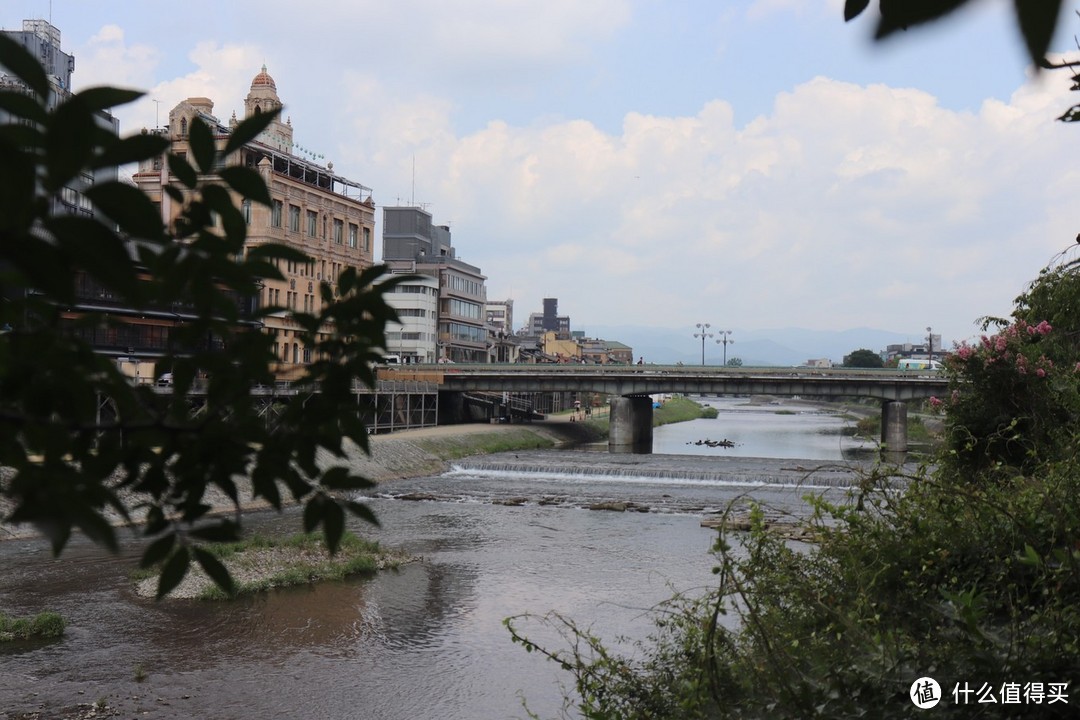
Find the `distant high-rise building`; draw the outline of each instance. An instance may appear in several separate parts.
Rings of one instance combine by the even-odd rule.
[[[558,339],[570,339],[570,316],[558,316],[558,298],[544,298],[543,303],[543,313],[531,313],[524,333],[531,336],[539,336],[546,332],[555,332]]]

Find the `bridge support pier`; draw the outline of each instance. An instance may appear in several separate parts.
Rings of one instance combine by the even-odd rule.
[[[908,449],[907,420],[907,403],[900,401],[886,401],[882,404],[881,427],[881,442],[883,450],[890,454],[906,453]]]
[[[609,428],[609,453],[626,453],[647,454],[652,452],[653,429],[652,424],[652,399],[648,396],[633,395],[613,398],[610,403]]]

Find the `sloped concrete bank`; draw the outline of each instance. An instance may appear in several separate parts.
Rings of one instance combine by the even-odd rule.
[[[370,457],[358,452],[350,458],[350,465],[354,471],[377,482],[442,473],[450,462],[463,457],[509,451],[567,446],[600,441],[604,436],[586,423],[573,423],[560,420],[551,421],[516,425],[486,424],[454,425],[404,431],[370,437]]]
[[[603,439],[602,433],[586,423],[571,423],[562,419],[519,425],[471,424],[429,427],[369,437],[370,456],[354,446],[344,460],[325,453],[320,459],[325,466],[345,464],[358,474],[379,483],[405,478],[439,474],[446,470],[450,461],[467,456],[516,450],[535,449],[582,444]],[[32,526],[0,523],[0,540],[31,537],[37,534]],[[207,491],[206,500],[220,512],[233,512],[231,501],[222,493],[212,488]],[[267,509],[266,502],[251,500],[250,488],[242,481],[238,483],[244,508],[251,510]],[[12,508],[10,502],[0,496],[0,517],[8,516]],[[124,520],[116,515],[112,521],[119,526]]]

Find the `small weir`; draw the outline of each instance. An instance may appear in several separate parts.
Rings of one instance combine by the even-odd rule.
[[[762,459],[754,458],[710,458],[680,455],[608,455],[598,453],[565,451],[558,453],[505,453],[456,461],[447,475],[531,475],[545,478],[578,479],[595,481],[608,479],[632,482],[680,481],[692,484],[826,488],[841,488],[855,486],[867,471],[867,467],[857,463]]]

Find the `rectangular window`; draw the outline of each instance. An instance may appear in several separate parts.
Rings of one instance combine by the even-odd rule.
[[[358,240],[358,226],[354,224],[350,223],[348,227],[349,231],[348,236],[349,242],[348,244],[350,248],[356,248]]]
[[[307,234],[311,237],[316,237],[317,233],[317,221],[318,215],[317,211],[307,210]]]
[[[300,207],[295,205],[289,205],[289,230],[293,232],[300,232]]]
[[[335,244],[339,245],[343,245],[343,238],[344,224],[342,220],[338,219],[334,219],[333,224],[333,239]]]
[[[367,227],[363,227],[363,251],[366,253],[371,252],[371,229]]]
[[[282,219],[283,203],[278,200],[272,200],[271,219],[271,227],[282,227]]]
[[[244,199],[242,202],[242,211],[244,219],[246,224],[250,225],[251,221],[252,213],[252,205],[250,199]]]

